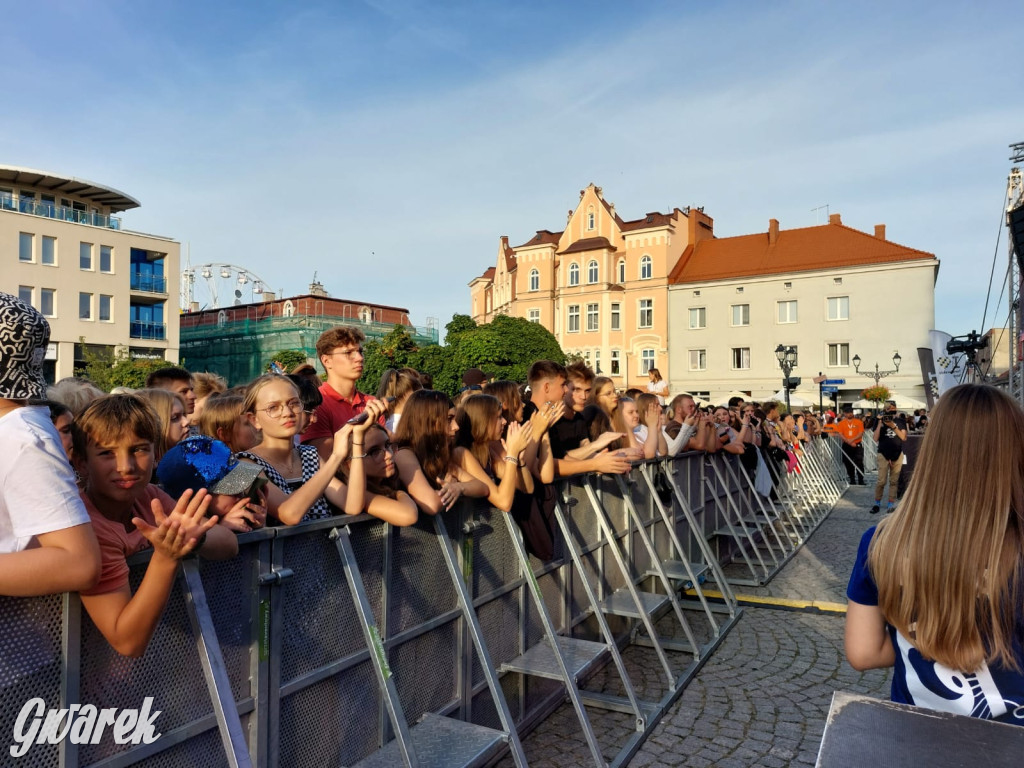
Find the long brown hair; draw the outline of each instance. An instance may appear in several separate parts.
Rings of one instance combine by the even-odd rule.
[[[158,417],[160,428],[160,434],[155,443],[155,454],[158,461],[171,446],[168,445],[172,414],[174,403],[182,405],[183,413],[187,413],[187,405],[184,398],[178,393],[158,388],[148,388],[137,391],[137,395],[149,403]]]
[[[869,566],[879,591],[879,608],[886,619],[926,657],[957,671],[974,672],[986,661],[1020,669],[1012,648],[1020,617],[1024,561],[1024,411],[1007,395],[989,385],[967,384],[951,389],[940,398],[922,445],[907,495],[898,511],[880,525],[869,549]]]
[[[460,427],[456,437],[456,444],[467,449],[477,460],[486,471],[491,464],[489,448],[493,426],[497,418],[503,411],[501,401],[493,395],[476,393],[462,400],[456,415]]]
[[[449,471],[451,463],[451,450],[448,434],[448,413],[452,406],[449,397],[441,392],[426,389],[413,392],[406,404],[395,435],[394,444],[396,452],[404,447],[410,449],[417,458],[426,478],[433,488],[440,489],[438,478],[443,482]]]
[[[611,430],[622,433],[628,437],[618,439],[608,447],[615,450],[627,447],[629,443],[628,434],[632,431],[625,426],[621,407],[617,407],[613,412],[606,412],[597,397],[604,385],[610,385],[614,388],[614,383],[611,378],[603,376],[597,376],[594,380],[588,403],[599,407],[608,416]]]

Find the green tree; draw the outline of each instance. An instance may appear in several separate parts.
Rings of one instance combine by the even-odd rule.
[[[452,345],[454,362],[461,372],[470,367],[478,367],[494,378],[524,382],[531,364],[537,360],[546,359],[564,364],[565,356],[554,336],[541,325],[522,318],[499,315],[490,323],[457,333]]]
[[[407,328],[397,324],[392,331],[379,339],[374,339],[364,343],[364,362],[363,373],[357,385],[358,390],[372,394],[377,391],[382,375],[387,369],[410,366],[410,361],[418,349]]]
[[[286,349],[265,355],[263,363],[263,371],[269,370],[269,366],[276,361],[281,365],[286,373],[290,372],[296,367],[308,362],[308,358],[306,352],[294,349]]]
[[[422,348],[412,356],[408,365],[420,372],[429,373],[433,380],[432,388],[452,396],[456,394],[461,386],[461,378],[462,370],[458,369],[454,361],[452,348],[448,346],[431,345]]]
[[[131,358],[126,349],[122,348],[113,356],[92,351],[82,340],[83,346],[83,356],[86,362],[84,375],[106,393],[116,387],[128,387],[134,389],[144,388],[146,378],[151,372],[171,365],[167,361],[160,359]]]

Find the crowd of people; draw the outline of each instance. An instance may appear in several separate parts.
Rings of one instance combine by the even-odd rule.
[[[535,362],[526,382],[490,381],[483,371],[470,368],[455,399],[430,388],[429,378],[412,369],[388,370],[373,395],[357,390],[363,369],[362,332],[339,326],[323,334],[316,347],[326,377],[307,364],[289,374],[275,371],[233,388],[217,375],[170,367],[151,373],[143,390],[103,392],[83,378],[67,379],[47,388],[41,365],[50,329],[38,311],[0,292],[0,572],[0,595],[27,596],[77,591],[93,623],[119,654],[142,656],[160,620],[182,558],[226,559],[237,555],[239,533],[338,515],[368,514],[399,527],[450,508],[462,497],[478,498],[514,516],[533,555],[551,557],[550,508],[555,480],[582,473],[627,473],[636,462],[690,451],[734,453],[759,492],[769,495],[787,472],[797,471],[805,444],[833,432],[841,442],[851,483],[864,484],[863,439],[870,430],[878,449],[879,478],[872,512],[879,512],[886,483],[892,509],[907,434],[926,429],[928,416],[899,414],[892,402],[866,423],[852,413],[784,412],[779,403],[732,398],[725,405],[702,409],[689,393],[671,394],[657,370],[649,388],[623,391],[582,363]],[[913,483],[899,510],[865,533],[850,584],[846,647],[854,667],[895,666],[894,699],[1024,724],[1024,611],[1024,414],[1017,403],[991,387],[967,384],[943,395],[921,450]],[[153,550],[141,581],[131,590],[127,557],[145,549]]]

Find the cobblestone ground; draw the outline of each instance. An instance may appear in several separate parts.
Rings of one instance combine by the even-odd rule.
[[[674,766],[738,768],[814,765],[833,691],[844,690],[882,697],[888,695],[889,675],[884,670],[858,674],[844,660],[842,647],[844,620],[841,615],[811,614],[771,608],[749,607],[629,763],[632,768]],[[878,519],[867,513],[872,500],[871,486],[851,488],[810,539],[765,588],[735,587],[735,593],[845,603],[845,587],[861,534]],[[563,705],[523,741],[530,766],[557,768],[593,764],[571,706]],[[639,695],[654,699],[664,691],[664,680],[651,651],[630,647],[624,655]],[[606,758],[613,758],[631,733],[629,716],[587,708]],[[608,669],[587,686],[593,690],[614,690],[619,683]],[[698,637],[707,634],[698,617],[693,622]],[[512,766],[507,758],[500,765]]]

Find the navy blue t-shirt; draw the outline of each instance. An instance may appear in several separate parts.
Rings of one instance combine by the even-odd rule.
[[[896,652],[891,694],[892,701],[963,715],[995,720],[1013,725],[1024,725],[1024,674],[998,666],[984,665],[973,673],[962,673],[924,658],[908,639],[887,623],[886,627]],[[876,528],[872,527],[865,532],[861,540],[847,590],[848,599],[861,605],[878,606],[878,592],[868,568],[868,549]],[[1024,670],[1024,651],[1019,637],[1014,646],[1018,663]]]

